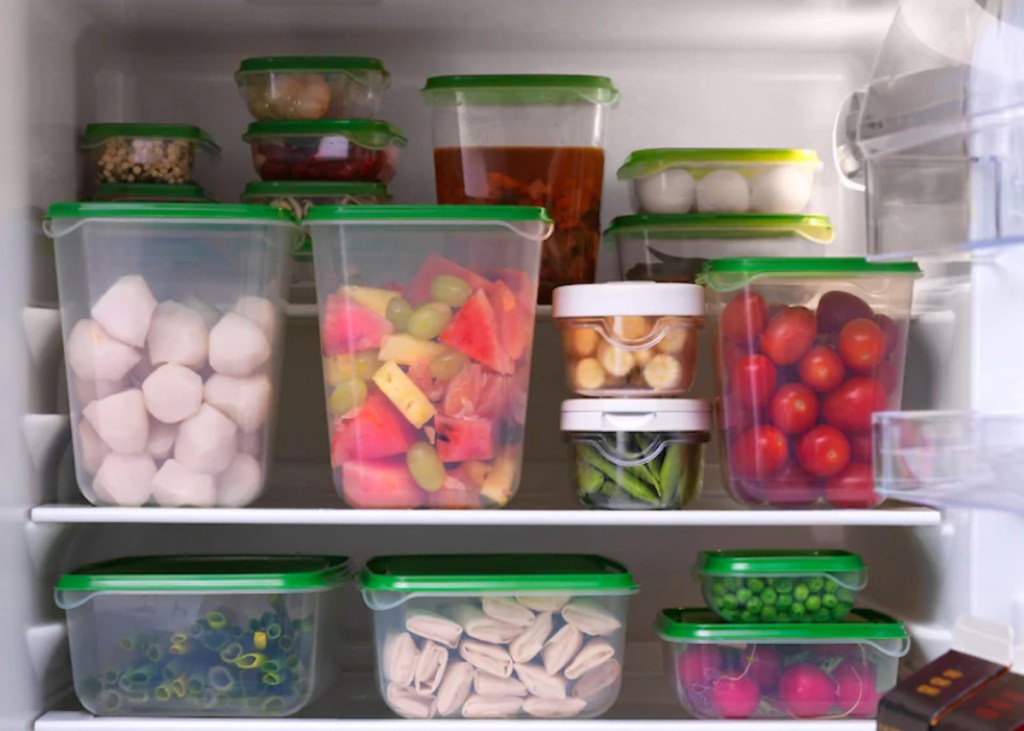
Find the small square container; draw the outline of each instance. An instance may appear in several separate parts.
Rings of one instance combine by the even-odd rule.
[[[98,186],[95,197],[95,201],[112,202],[171,203],[210,203],[215,202],[206,190],[198,184],[116,183],[105,183]]]
[[[390,84],[390,76],[379,59],[366,57],[323,56],[276,56],[244,59],[235,74],[236,85],[251,114],[258,121],[279,120],[368,119],[375,115],[384,93]]]
[[[858,554],[838,550],[739,550],[735,551],[702,551],[693,572],[700,581],[703,595],[707,605],[726,621],[746,624],[771,623],[833,622],[843,620],[852,610],[858,594],[867,585],[867,570]]]
[[[561,333],[568,385],[573,392],[582,396],[639,398],[683,395],[692,388],[696,374],[698,328],[703,327],[705,307],[703,287],[693,284],[643,282],[613,283],[561,286],[553,292],[553,317]]]
[[[745,256],[804,257],[825,256],[825,245],[834,239],[834,231],[827,217],[821,216],[778,214],[642,214],[614,218],[604,237],[615,249],[622,280],[693,283],[707,260]]]
[[[707,401],[679,399],[575,399],[562,402],[561,429],[570,449],[572,476],[579,502],[587,508],[637,510],[681,509],[700,494],[703,480],[704,446],[710,438],[710,407]]]
[[[189,125],[134,123],[94,123],[86,126],[82,146],[89,154],[94,168],[94,179],[99,183],[150,183],[177,185],[195,182],[194,169],[198,153],[202,152],[212,158],[219,158],[220,149],[210,136],[198,127]]]
[[[410,719],[595,718],[613,706],[621,687],[628,602],[637,589],[631,575],[621,564],[599,556],[518,554],[504,555],[395,556],[371,559],[362,573],[362,592],[367,605],[374,612],[379,690],[387,705],[398,715]]]
[[[335,679],[340,619],[339,589],[351,576],[346,557],[259,556],[199,556],[126,558],[91,565],[61,576],[55,588],[55,603],[66,611],[74,690],[85,709],[98,716],[187,716],[282,717],[300,711]]]
[[[345,182],[389,182],[395,175],[398,158],[398,148],[406,144],[406,138],[395,128],[382,120],[351,120],[279,121],[255,122],[250,124],[242,139],[250,144],[254,168],[263,181],[291,180]]]
[[[801,213],[807,209],[811,201],[815,176],[822,166],[816,151],[799,149],[715,148],[658,148],[632,152],[617,172],[618,180],[632,180],[634,202],[639,212],[657,214],[708,213]]]
[[[910,639],[903,625],[885,614],[857,608],[844,621],[816,624],[729,624],[705,608],[674,609],[662,610],[654,627],[665,642],[666,673],[671,679],[681,705],[692,717],[712,719],[875,719],[880,698],[896,685],[900,659],[909,652]]]

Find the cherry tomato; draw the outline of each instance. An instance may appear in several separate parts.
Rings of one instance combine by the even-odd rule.
[[[783,309],[770,319],[760,339],[761,349],[778,365],[789,365],[797,363],[800,359],[813,345],[817,332],[816,316],[806,307],[788,307]]]
[[[820,298],[817,309],[818,325],[818,331],[827,334],[838,333],[846,323],[854,319],[863,318],[871,318],[873,314],[871,307],[862,299],[850,293],[836,290],[828,292]]]
[[[734,477],[730,480],[726,480],[727,488],[732,496],[737,500],[747,505],[758,505],[764,503],[764,492],[763,483],[754,481],[745,481]]]
[[[868,465],[859,463],[851,463],[844,471],[828,480],[825,485],[824,494],[830,504],[838,508],[870,508],[877,504],[879,499],[874,489],[872,468]]]
[[[742,358],[751,354],[746,348],[732,341],[726,340],[722,340],[720,346],[720,368],[719,373],[725,374],[727,378],[731,376],[735,364]]]
[[[886,360],[879,365],[873,374],[875,378],[882,386],[887,396],[892,395],[900,384],[900,380],[897,367],[890,360]]]
[[[815,479],[794,462],[790,461],[772,478],[764,483],[762,490],[765,501],[772,505],[786,507],[799,507],[812,505],[821,497],[822,491]]]
[[[738,342],[747,343],[754,342],[764,329],[768,320],[768,308],[763,298],[757,293],[745,291],[733,298],[724,308],[721,315],[720,330],[723,336]]]
[[[767,404],[776,387],[777,379],[776,368],[770,359],[763,355],[757,354],[744,357],[737,361],[731,373],[732,396],[739,400],[742,405],[754,408],[759,408]]]
[[[734,474],[741,479],[757,480],[772,477],[785,465],[788,455],[788,445],[785,435],[775,427],[770,425],[758,425],[744,432],[732,443],[730,451],[730,463]]]
[[[876,380],[865,377],[855,377],[848,380],[824,399],[822,406],[822,414],[826,423],[850,434],[861,434],[870,432],[872,412],[885,409],[886,397],[883,386]]]
[[[782,432],[788,435],[800,434],[808,430],[816,423],[819,411],[819,399],[809,388],[801,384],[792,383],[781,386],[772,398],[769,408],[770,419]]]
[[[738,398],[727,397],[719,400],[716,406],[716,416],[720,430],[733,432],[744,431],[753,425],[757,414],[752,408],[741,403]]]
[[[833,427],[821,425],[809,431],[797,441],[796,452],[800,465],[811,474],[817,477],[830,477],[842,471],[849,463],[851,450],[849,442],[843,433]]]
[[[887,355],[893,351],[900,342],[900,332],[899,327],[895,321],[889,316],[882,314],[876,314],[871,318],[874,323],[878,325],[884,334],[885,346],[885,354]]]
[[[818,346],[811,349],[801,360],[798,367],[798,372],[803,383],[813,390],[819,393],[826,393],[833,390],[841,384],[845,375],[845,369],[842,360],[836,352],[827,346]]]
[[[850,443],[851,455],[851,462],[855,462],[871,464],[873,460],[873,449],[871,433],[865,434],[850,435],[848,439]]]
[[[860,318],[849,321],[842,329],[839,336],[839,353],[845,364],[855,371],[864,372],[870,372],[880,364],[885,354],[885,336],[882,330],[876,323],[869,319]]]

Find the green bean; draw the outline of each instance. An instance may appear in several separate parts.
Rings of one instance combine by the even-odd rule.
[[[436,492],[442,488],[446,475],[444,466],[434,448],[426,442],[416,442],[410,446],[407,452],[406,459],[409,472],[415,482],[424,490],[428,492]]]
[[[451,275],[440,275],[433,278],[430,287],[431,295],[435,300],[452,307],[461,307],[470,297],[472,293],[471,287],[461,278]]]
[[[423,340],[432,340],[439,336],[450,321],[453,314],[451,309],[448,305],[438,302],[431,302],[416,308],[409,319],[408,326],[408,333],[414,337]]]
[[[682,457],[681,455],[682,445],[672,443],[668,443],[665,448],[660,474],[660,480],[663,490],[672,490],[676,489],[680,486],[682,479]]]
[[[609,462],[600,455],[594,447],[586,444],[580,444],[577,448],[578,457],[604,474],[630,496],[649,504],[656,505],[660,504],[657,497],[652,494],[649,487],[627,470]]]
[[[600,491],[604,484],[605,480],[603,473],[598,470],[594,467],[584,462],[577,463],[577,475],[578,485],[581,492],[588,495]]]

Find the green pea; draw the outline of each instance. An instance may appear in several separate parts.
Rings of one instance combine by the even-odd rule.
[[[777,621],[778,614],[776,608],[772,606],[765,606],[761,613],[761,620],[764,622],[773,622]]]
[[[741,584],[737,578],[731,577],[725,577],[722,582],[725,587],[730,591],[734,591],[739,588],[740,588]]]
[[[367,397],[367,387],[365,381],[355,379],[341,382],[334,388],[329,400],[329,408],[333,415],[340,416],[346,414],[363,404]]]
[[[832,618],[838,620],[842,619],[848,615],[852,609],[852,605],[839,605],[832,610]]]
[[[830,594],[827,594],[822,597],[822,606],[826,608],[833,609],[838,605],[838,601],[834,595]]]
[[[424,490],[430,492],[436,492],[442,488],[445,478],[444,466],[433,447],[425,442],[416,442],[409,447],[406,457],[408,469],[414,481]]]
[[[716,582],[712,584],[712,595],[719,597],[723,596],[728,592],[722,583]]]
[[[825,589],[826,593],[830,594],[834,594],[838,590],[839,586],[835,580],[831,579],[827,579],[825,583]]]
[[[809,588],[811,592],[816,593],[821,593],[824,588],[824,579],[821,577],[812,577],[808,583]]]
[[[806,600],[805,605],[806,609],[810,612],[814,612],[822,608],[822,602],[820,597],[815,595],[816,596],[811,596]]]
[[[788,594],[782,594],[778,596],[776,604],[777,608],[781,611],[789,609],[792,605],[793,601],[792,597]]]
[[[756,615],[749,611],[744,611],[740,616],[740,622],[747,624],[755,623],[759,620]]]
[[[429,369],[432,377],[443,382],[451,381],[469,362],[469,358],[464,354],[459,351],[452,349],[439,356],[431,362]]]
[[[791,615],[787,612],[779,612],[777,621],[781,623],[788,623],[792,621]]]
[[[790,613],[793,617],[798,618],[802,617],[806,613],[806,609],[804,605],[800,603],[794,603],[790,608]]]
[[[790,594],[793,590],[793,582],[789,579],[778,579],[774,585],[775,590],[780,594]]]
[[[407,328],[409,334],[421,340],[432,340],[440,334],[451,320],[453,312],[448,305],[437,302],[430,302],[415,309],[409,318]]]
[[[722,599],[722,605],[728,608],[733,609],[737,608],[739,605],[736,595],[732,594],[726,594]]]
[[[763,590],[765,586],[765,584],[763,580],[757,578],[753,578],[747,581],[747,585],[750,590],[754,592],[759,592]]]
[[[472,291],[469,285],[462,279],[452,275],[438,275],[431,282],[431,295],[435,300],[452,307],[461,307],[470,298]]]
[[[775,605],[778,599],[778,595],[774,589],[770,588],[766,588],[760,595],[761,600],[763,601],[765,605]]]
[[[818,609],[814,614],[814,620],[821,622],[826,622],[832,619],[832,614],[826,609]]]
[[[721,610],[721,614],[723,618],[727,621],[731,622],[735,622],[740,619],[741,615],[738,611],[725,609],[727,610]]]
[[[396,328],[400,332],[406,331],[413,311],[411,304],[405,299],[399,296],[391,299],[386,306],[385,316]]]
[[[742,605],[750,601],[753,596],[753,592],[749,589],[745,588],[737,591],[736,596],[738,600]]]
[[[800,583],[795,586],[793,594],[795,601],[802,602],[806,600],[810,593],[806,584]]]
[[[752,597],[746,605],[746,609],[752,613],[759,614],[762,610],[763,606],[763,602],[757,597]]]
[[[845,588],[841,588],[836,592],[836,596],[838,600],[847,603],[853,603],[855,597],[854,593],[850,590]]]

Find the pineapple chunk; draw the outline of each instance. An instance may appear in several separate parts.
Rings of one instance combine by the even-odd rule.
[[[387,336],[382,342],[379,355],[380,361],[393,361],[402,365],[411,366],[418,362],[424,362],[428,364],[447,351],[447,346],[433,341],[424,341],[404,333]]]
[[[395,361],[388,361],[373,375],[373,381],[382,392],[414,427],[421,428],[436,414],[436,409],[426,396],[401,369]]]
[[[511,451],[507,451],[496,458],[493,463],[477,461],[471,461],[464,463],[464,467],[469,477],[481,490],[481,495],[494,503],[499,507],[504,506],[511,498],[516,487],[515,482],[517,470],[517,461]]]
[[[355,285],[348,285],[340,288],[339,293],[342,297],[346,297],[379,315],[385,318],[388,304],[393,299],[400,296],[400,293],[394,291]]]

